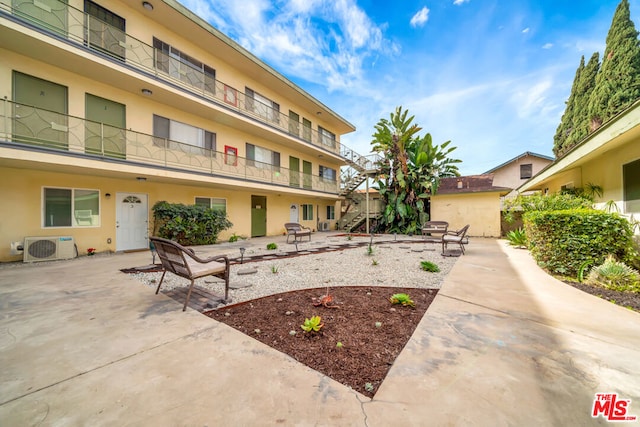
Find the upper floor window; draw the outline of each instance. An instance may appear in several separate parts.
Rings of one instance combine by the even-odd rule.
[[[245,90],[245,106],[247,110],[253,112],[264,119],[275,123],[279,123],[280,108],[279,104],[276,103],[247,87]]]
[[[43,227],[77,227],[100,226],[99,190],[59,188],[43,188]]]
[[[520,178],[523,179],[528,179],[532,177],[532,164],[523,164],[521,165],[520,166]]]
[[[86,13],[86,32],[85,36],[91,47],[104,52],[108,54],[124,60],[126,51],[125,46],[126,46],[125,19],[117,15],[105,8],[89,0],[84,0],[84,9]]]
[[[155,52],[155,64],[157,69],[189,85],[215,95],[215,80],[216,76],[215,69],[190,56],[166,43],[154,37],[153,40],[153,45]]]
[[[329,147],[334,148],[335,148],[336,144],[336,139],[334,134],[323,128],[319,126],[318,129],[319,134],[321,141],[322,144]]]
[[[303,139],[308,142],[311,142],[312,138],[312,125],[311,121],[303,117],[302,122],[302,139]]]
[[[191,125],[186,124],[157,115],[153,115],[153,134],[155,138],[182,143],[205,149],[213,156],[215,156],[216,144],[216,134]],[[182,147],[178,145],[172,146],[170,142],[166,146],[173,149],[182,149],[184,152],[186,147]],[[165,145],[165,141],[154,140],[155,145]],[[205,154],[198,150],[197,153]]]
[[[204,197],[195,197],[195,205],[204,207],[212,209],[216,211],[226,212],[226,199],[222,198]]]
[[[326,180],[335,181],[336,181],[336,171],[337,170],[330,168],[320,165],[319,168],[319,176]]]
[[[270,169],[279,170],[280,166],[280,153],[258,146],[246,142],[246,153],[247,165],[265,169]]]

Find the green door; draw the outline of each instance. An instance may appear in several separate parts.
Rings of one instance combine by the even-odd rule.
[[[12,0],[12,5],[16,15],[24,17],[37,25],[55,32],[64,36],[67,36],[67,21],[68,11],[67,0]]]
[[[311,162],[305,161],[303,161],[303,187],[306,189],[311,189],[312,187],[312,166]]]
[[[266,206],[266,196],[256,196],[252,195],[251,198],[252,209],[251,210],[251,237],[259,237],[266,236],[267,211]]]
[[[289,158],[290,186],[295,187],[300,187],[300,170],[299,159],[291,156]]]
[[[86,119],[85,132],[85,150],[87,153],[119,158],[125,158],[126,152],[126,147],[125,143],[126,139],[125,131],[126,127],[126,106],[122,104],[90,94],[86,94],[85,101],[85,115]]]
[[[52,82],[14,71],[13,76],[13,98],[15,102],[13,114],[13,140],[20,142],[68,150],[67,87]]]

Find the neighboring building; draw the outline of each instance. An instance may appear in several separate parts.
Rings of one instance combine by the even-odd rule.
[[[431,211],[430,220],[448,221],[450,230],[458,230],[467,224],[471,225],[468,232],[469,236],[495,237],[501,237],[501,197],[510,192],[511,188],[495,186],[494,177],[491,173],[479,175],[447,178],[441,179],[437,193],[431,197]]]
[[[0,0],[0,104],[0,195],[0,262],[21,259],[9,248],[29,236],[71,236],[81,255],[91,246],[99,252],[145,249],[152,226],[152,206],[159,201],[203,205],[225,210],[234,226],[219,237],[224,240],[230,235],[258,236],[282,234],[284,222],[295,221],[315,229],[321,224],[334,229],[340,208],[339,168],[357,155],[339,144],[341,135],[354,131],[354,126],[174,0],[125,1],[117,0],[20,1]]]
[[[596,207],[613,209],[626,216],[635,215],[635,220],[640,218],[640,100],[629,108],[602,126],[586,138],[577,146],[536,175],[516,190],[520,192],[536,190],[546,193],[553,193],[566,189],[586,187],[591,184],[601,187],[603,191],[602,197],[596,196]]]
[[[488,171],[484,174],[494,174],[493,185],[503,187],[514,189],[519,187],[528,180],[534,176],[544,168],[554,161],[553,157],[538,154],[527,151]]]

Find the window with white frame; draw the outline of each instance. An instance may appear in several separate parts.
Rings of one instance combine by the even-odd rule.
[[[226,212],[226,199],[222,198],[204,197],[195,197],[195,205],[200,206],[206,207],[212,209],[216,211]]]
[[[334,220],[335,218],[335,206],[333,205],[327,205],[326,210],[327,215],[326,219],[329,220]]]
[[[335,182],[336,180],[336,170],[331,168],[330,168],[320,165],[319,168],[319,175],[323,180],[327,180]]]
[[[213,68],[205,64],[164,42],[154,37],[153,44],[155,51],[155,64],[157,69],[194,87],[204,90],[214,95],[216,90],[215,85],[216,72]]]
[[[311,204],[303,204],[301,205],[302,209],[302,219],[305,220],[313,220],[313,205]]]
[[[246,153],[247,165],[265,169],[271,169],[275,171],[280,171],[280,153],[258,146],[246,142]]]
[[[216,134],[212,132],[187,124],[173,120],[157,115],[153,115],[153,128],[154,142],[158,145],[165,145],[164,140],[173,141],[205,149],[210,154],[215,158],[216,144]],[[185,147],[172,147],[169,143],[168,148],[179,149]],[[161,138],[162,140],[158,140],[155,138]]]
[[[262,118],[275,123],[279,123],[280,108],[279,104],[276,103],[245,86],[245,105],[247,110],[255,113]]]
[[[100,225],[100,213],[99,190],[64,188],[55,188],[47,187],[43,189],[43,227],[88,227]]]
[[[335,148],[336,144],[336,139],[335,134],[319,126],[318,127],[318,131],[320,138],[322,144],[329,147],[334,148]]]

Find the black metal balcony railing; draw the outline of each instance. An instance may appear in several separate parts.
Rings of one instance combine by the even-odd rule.
[[[262,123],[267,124],[303,141],[339,155],[344,151],[336,140],[315,130],[290,120],[288,116],[233,87],[215,79],[203,69],[199,69],[185,61],[173,57],[90,15],[59,0],[49,0],[45,2],[23,2],[14,7],[0,1],[0,14],[8,14],[53,33],[79,46],[83,46],[107,55],[132,67],[150,73],[223,106],[250,116]]]
[[[4,99],[0,104],[0,140],[20,146],[35,146],[51,152],[79,154],[88,158],[119,160],[168,169],[202,173],[220,177],[236,178],[337,194],[339,182],[238,156],[232,156],[221,152],[141,133],[17,103]]]

